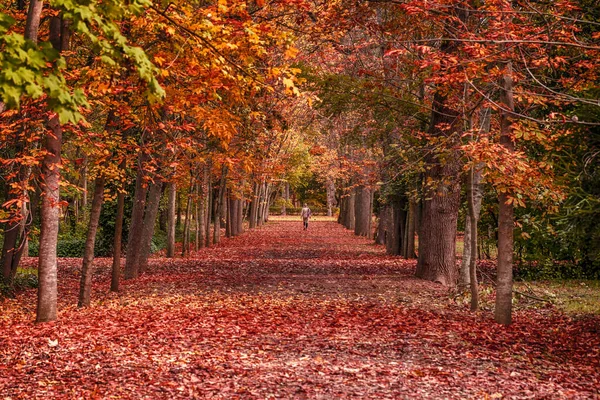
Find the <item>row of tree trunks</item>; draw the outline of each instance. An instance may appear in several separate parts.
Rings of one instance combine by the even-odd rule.
[[[386,246],[386,252],[391,255],[398,255],[409,259],[415,257],[415,236],[417,221],[417,208],[415,200],[405,200],[397,201],[381,206],[379,214],[379,224],[377,232],[377,243]]]
[[[350,190],[349,192],[342,197],[340,204],[340,210],[339,221],[346,229],[353,230],[355,229],[355,194],[354,190]]]

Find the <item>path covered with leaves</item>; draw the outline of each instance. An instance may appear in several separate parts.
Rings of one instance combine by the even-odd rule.
[[[109,260],[98,260],[99,270],[94,283],[94,305],[87,309],[76,309],[80,259],[61,259],[59,266],[60,313],[58,323],[34,325],[35,290],[0,303],[0,392],[2,399],[35,398],[261,398],[335,399],[340,398],[593,398],[600,395],[600,321],[591,317],[569,317],[552,308],[518,310],[514,324],[506,329],[493,323],[490,310],[472,315],[438,285],[413,279],[414,263],[385,255],[383,249],[355,236],[332,222],[313,222],[308,232],[302,231],[300,222],[280,221],[201,251],[194,259],[152,259],[150,272],[136,281],[124,283],[120,294],[109,294]]]

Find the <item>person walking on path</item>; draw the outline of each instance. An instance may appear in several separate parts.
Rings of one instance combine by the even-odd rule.
[[[311,215],[311,211],[309,207],[308,207],[306,203],[304,203],[301,213],[301,215],[303,222],[303,230],[307,230],[308,229],[308,225],[309,219]]]

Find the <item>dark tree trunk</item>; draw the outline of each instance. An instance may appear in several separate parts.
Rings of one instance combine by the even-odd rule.
[[[238,200],[238,206],[237,210],[238,214],[237,221],[237,229],[236,233],[237,235],[241,235],[244,231],[243,224],[244,214],[243,210],[244,206],[244,202],[243,198]]]
[[[208,176],[207,191],[207,199],[206,197],[207,205],[206,228],[205,246],[208,247],[211,245],[211,219],[213,215],[213,190],[211,181],[210,176],[210,172]]]
[[[230,191],[226,190],[225,200],[224,203],[226,206],[225,215],[226,213],[226,237],[230,238],[233,236],[232,233],[232,208],[231,210],[232,204],[232,200],[230,197]]]
[[[355,191],[355,205],[354,209],[355,219],[355,227],[354,229],[355,235],[361,236],[370,237],[371,203],[371,193],[370,189],[360,184]]]
[[[193,179],[192,179],[188,193],[186,205],[184,226],[183,229],[182,251],[181,254],[184,258],[189,252],[189,242],[190,218],[192,201],[192,197],[191,193],[193,185]]]
[[[149,191],[148,200],[144,217],[142,229],[142,235],[140,255],[139,266],[139,272],[143,273],[147,271],[149,258],[151,254],[151,247],[155,229],[162,192],[163,183],[159,181],[152,184]]]
[[[415,240],[417,213],[417,206],[416,201],[412,196],[409,200],[409,209],[407,215],[406,236],[404,256],[408,259],[412,259],[416,258],[415,249]]]
[[[98,226],[104,198],[104,192],[105,180],[103,176],[98,176],[95,180],[92,206],[88,228],[83,258],[78,305],[78,307],[89,307],[91,299],[92,279],[94,271],[93,265],[94,257],[94,251]]]
[[[119,192],[117,196],[117,211],[115,225],[115,229],[113,245],[113,261],[112,266],[111,287],[110,291],[119,292],[120,268],[120,262],[122,250],[122,234],[124,217],[124,213],[125,193]]]
[[[343,225],[347,228],[345,229],[354,230],[355,226],[355,194],[354,190],[350,190],[350,191],[346,198],[346,204]]]
[[[454,287],[457,281],[456,252],[455,246],[458,214],[460,203],[460,169],[459,157],[454,150],[445,150],[445,154],[432,156],[428,161],[430,166],[425,175],[426,188],[424,197],[419,240],[419,255],[416,276],[425,279],[440,283],[449,287]],[[443,137],[454,134],[457,130],[460,122],[458,113],[447,105],[447,99],[438,92],[434,96],[432,119],[430,132],[432,136]],[[452,127],[448,133],[442,126]]]
[[[218,193],[216,198],[215,217],[214,230],[213,239],[213,243],[216,244],[220,243],[221,217],[223,216],[224,206],[224,200],[226,189],[226,180],[227,168],[223,167],[220,180],[219,185]]]
[[[144,182],[144,165],[145,158],[142,153],[139,157],[139,162],[136,180],[135,195],[130,224],[127,245],[124,279],[134,279],[138,277],[139,271],[139,265],[140,251],[142,236],[140,233],[142,229],[147,193],[148,189]]]
[[[177,191],[175,182],[170,182],[168,185],[168,196],[167,219],[167,243],[166,258],[173,258],[175,254],[176,213],[176,201]]]

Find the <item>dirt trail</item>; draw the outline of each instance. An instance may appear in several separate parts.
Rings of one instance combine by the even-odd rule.
[[[598,319],[572,320],[554,310],[534,310],[517,313],[514,326],[504,328],[492,323],[490,311],[474,314],[453,303],[440,286],[412,278],[415,263],[384,255],[383,249],[331,222],[312,222],[308,231],[302,231],[301,221],[279,221],[199,252],[195,258],[170,260],[154,257],[149,273],[134,281],[124,283],[122,294],[105,294],[109,283],[109,260],[99,260],[99,270],[94,282],[94,305],[81,311],[75,308],[80,259],[60,260],[60,322],[42,325],[32,324],[36,293],[30,291],[0,304],[0,392],[4,398],[242,398],[354,399],[377,398],[592,398],[600,392],[600,340]]]

